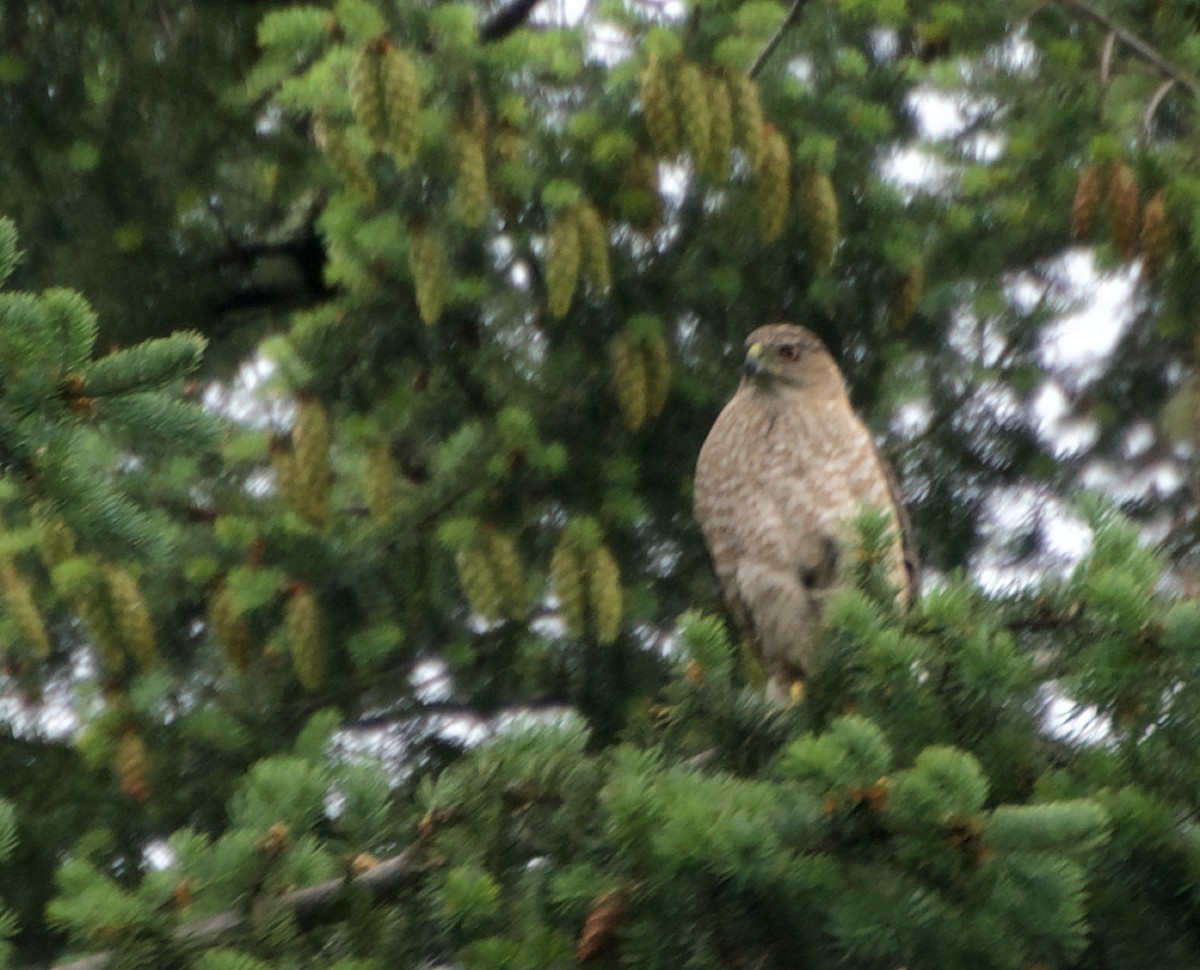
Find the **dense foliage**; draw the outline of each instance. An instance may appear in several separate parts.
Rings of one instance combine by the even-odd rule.
[[[0,10],[0,278],[0,619],[5,700],[0,760],[0,922],[10,963],[221,968],[451,966],[1195,967],[1200,628],[1192,581],[1200,183],[1192,171],[1200,64],[1192,5],[1072,1],[1003,5],[914,0],[610,2],[561,8],[351,0],[312,5],[225,0],[107,5],[32,0]],[[761,675],[728,630],[690,509],[691,469],[707,428],[736,381],[742,337],[768,320],[802,321],[826,339],[902,483],[931,582],[924,598],[899,616],[874,565],[885,538],[865,516],[855,584],[832,606],[821,667],[787,710],[762,699]],[[1062,323],[1098,273],[1127,285],[1129,318],[1072,355],[1059,352]],[[1085,559],[1034,584],[1068,518],[1093,536]],[[980,588],[983,572],[1024,578],[1019,592]],[[1063,709],[1091,725],[1065,731]]]

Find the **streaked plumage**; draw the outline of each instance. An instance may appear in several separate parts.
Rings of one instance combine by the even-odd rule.
[[[877,506],[890,514],[896,537],[889,566],[893,581],[905,598],[913,591],[915,563],[908,551],[907,521],[886,465],[878,453],[870,433],[852,409],[841,372],[819,339],[804,327],[776,323],[756,330],[748,337],[745,373],[740,387],[718,417],[701,450],[696,469],[694,506],[728,606],[753,642],[769,676],[771,693],[786,695],[790,685],[810,670],[825,603],[837,587],[839,558],[854,539],[850,522],[864,506]]]

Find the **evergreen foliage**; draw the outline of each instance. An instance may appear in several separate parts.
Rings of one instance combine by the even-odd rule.
[[[33,0],[1,12],[0,294],[0,964],[16,966],[255,968],[513,967],[1195,968],[1200,962],[1196,917],[1200,616],[1195,595],[1197,394],[1196,15],[1187,5],[1066,0],[1014,6],[909,0],[608,2],[574,8],[399,2],[65,5]],[[899,475],[931,581],[910,609],[900,608],[880,566],[887,520],[867,509],[810,678],[785,707],[764,698],[761,671],[727,624],[690,510],[691,471],[704,434],[735,383],[742,337],[764,321],[806,323],[826,340]],[[1113,352],[1078,367],[1055,353],[1079,263],[1130,285],[1130,315]],[[1091,536],[1087,554],[1056,570],[1055,538],[1066,520]],[[928,130],[938,112],[957,115],[946,135]]]

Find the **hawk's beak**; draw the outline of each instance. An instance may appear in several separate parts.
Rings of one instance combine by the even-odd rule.
[[[748,377],[753,377],[761,370],[762,364],[763,345],[759,342],[755,342],[748,347],[743,365],[743,374]]]

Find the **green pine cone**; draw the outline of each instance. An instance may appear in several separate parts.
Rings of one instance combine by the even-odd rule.
[[[548,240],[545,273],[548,307],[553,317],[562,318],[569,309],[576,289],[581,259],[581,244],[578,223],[572,210],[566,210],[559,213],[550,229]]]
[[[706,85],[710,118],[708,151],[703,166],[704,171],[715,181],[720,182],[729,178],[730,158],[734,140],[734,126],[732,114],[732,101],[729,88],[725,80],[717,75],[711,74],[706,77]]]
[[[765,242],[772,242],[780,237],[785,227],[790,193],[790,151],[784,136],[768,125],[763,136],[764,140],[760,165],[757,174],[757,192],[760,238]]]
[[[431,326],[438,322],[444,307],[446,264],[446,256],[439,237],[430,229],[421,229],[414,233],[410,253],[410,265],[414,280],[416,299],[420,316],[424,323]]]
[[[606,546],[600,546],[592,551],[587,560],[588,597],[594,634],[600,643],[611,643],[619,634],[623,612],[623,594],[617,562]]]

